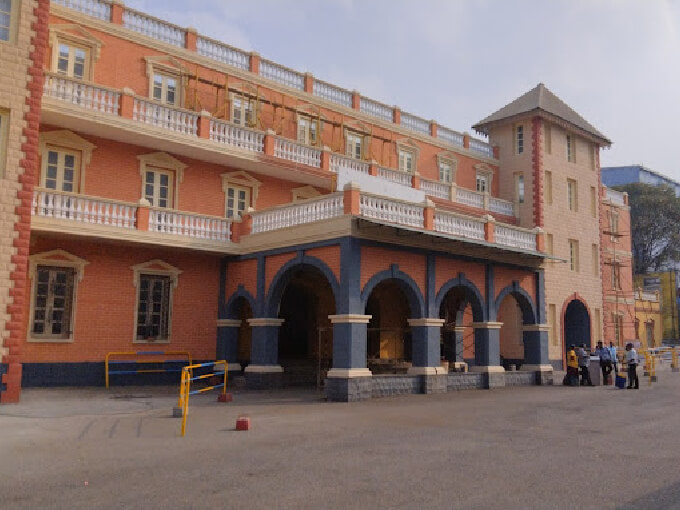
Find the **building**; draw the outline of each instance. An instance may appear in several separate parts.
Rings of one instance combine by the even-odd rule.
[[[38,129],[43,80],[42,74],[47,38],[48,0],[0,1],[0,65],[4,71],[0,74],[0,403],[18,402],[22,373],[22,350],[25,340],[27,292],[26,288],[32,200],[34,184],[39,168],[37,159]]]
[[[610,187],[623,185],[633,183],[643,183],[657,186],[662,185],[667,185],[674,189],[676,196],[680,196],[680,183],[663,175],[641,165],[627,165],[629,166],[607,167],[602,167],[602,183]]]
[[[103,384],[103,359],[109,351],[188,349],[196,360],[226,359],[254,388],[323,380],[329,400],[353,400],[406,392],[438,392],[461,387],[489,387],[551,381],[552,366],[562,367],[565,343],[600,339],[603,312],[600,226],[605,194],[599,183],[599,149],[611,142],[541,84],[474,127],[489,135],[489,143],[278,64],[128,8],[118,2],[52,0],[43,52],[44,84],[38,141],[38,171],[23,180],[22,200],[30,200],[30,247],[25,271],[10,274],[11,286],[27,290],[12,308],[22,327],[7,322],[4,329],[18,338],[23,385]]]
[[[663,321],[660,303],[660,295],[659,291],[651,292],[645,292],[641,288],[637,288],[635,292],[635,339],[643,349],[647,349],[661,346],[663,335]]]
[[[680,309],[678,305],[678,290],[679,284],[677,270],[670,270],[642,275],[635,275],[635,286],[644,292],[649,294],[658,292],[661,313],[662,327],[662,339],[676,344],[680,334]]]

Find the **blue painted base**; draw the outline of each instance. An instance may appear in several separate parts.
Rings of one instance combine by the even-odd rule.
[[[2,379],[2,375],[6,373],[8,369],[8,365],[6,364],[0,364],[0,393],[6,391],[6,385],[1,383]]]

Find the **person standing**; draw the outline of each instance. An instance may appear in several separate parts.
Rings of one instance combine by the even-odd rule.
[[[611,354],[609,348],[603,346],[603,342],[598,341],[595,353],[599,356],[601,369],[603,378],[603,384],[607,384],[607,381],[612,371],[612,367]]]
[[[579,377],[578,366],[579,368],[578,359],[574,345],[571,345],[569,350],[567,353],[567,376],[566,381],[568,385],[573,386],[578,386]]]
[[[581,373],[581,379],[580,383],[583,387],[583,385],[593,386],[589,370],[590,360],[590,356],[589,352],[587,352],[585,344],[581,344],[578,354],[578,363]]]
[[[636,351],[633,347],[632,343],[628,343],[626,346],[626,352],[624,358],[627,364],[628,368],[628,384],[627,389],[639,389],[639,382],[637,374],[637,370],[638,360]]]
[[[618,364],[617,353],[617,349],[613,342],[610,342],[610,346],[609,348],[611,361],[613,365],[613,367],[615,374],[618,373]]]

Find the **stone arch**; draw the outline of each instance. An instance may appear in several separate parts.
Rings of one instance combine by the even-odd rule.
[[[454,288],[459,287],[463,289],[465,294],[466,300],[472,307],[474,322],[483,322],[487,321],[487,315],[484,304],[484,299],[481,293],[474,283],[467,279],[462,272],[458,276],[447,281],[441,288],[437,294],[435,300],[435,309],[440,310],[442,304],[448,292]]]
[[[563,348],[563,359],[566,360],[566,351],[570,344],[583,343],[590,344],[592,339],[592,314],[586,300],[577,293],[571,295],[564,301],[561,314],[561,325]],[[585,313],[588,320],[587,328],[584,329],[584,334],[586,338],[582,339],[573,339],[567,338],[568,329],[570,329],[567,319],[567,312],[571,304],[581,307]]]
[[[410,276],[399,269],[398,265],[394,264],[389,269],[379,272],[372,276],[364,287],[361,293],[361,308],[365,309],[371,292],[382,282],[388,280],[394,280],[399,286],[404,293],[408,301],[412,316],[411,318],[421,318],[425,316],[425,307],[423,295],[415,281]]]
[[[225,306],[225,318],[232,319],[237,319],[238,317],[236,306],[240,297],[246,300],[253,311],[256,311],[256,301],[250,292],[245,289],[243,285],[238,285],[236,292],[234,292],[228,300]]]
[[[512,295],[518,303],[522,313],[523,322],[525,325],[537,323],[537,318],[536,307],[532,298],[529,293],[520,286],[518,281],[515,280],[509,285],[504,288],[498,295],[495,301],[495,306],[496,310],[499,310],[503,299],[508,295]]]

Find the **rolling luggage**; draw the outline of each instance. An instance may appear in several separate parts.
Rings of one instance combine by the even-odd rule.
[[[626,385],[626,377],[620,374],[616,374],[616,387],[620,389],[625,389]]]

